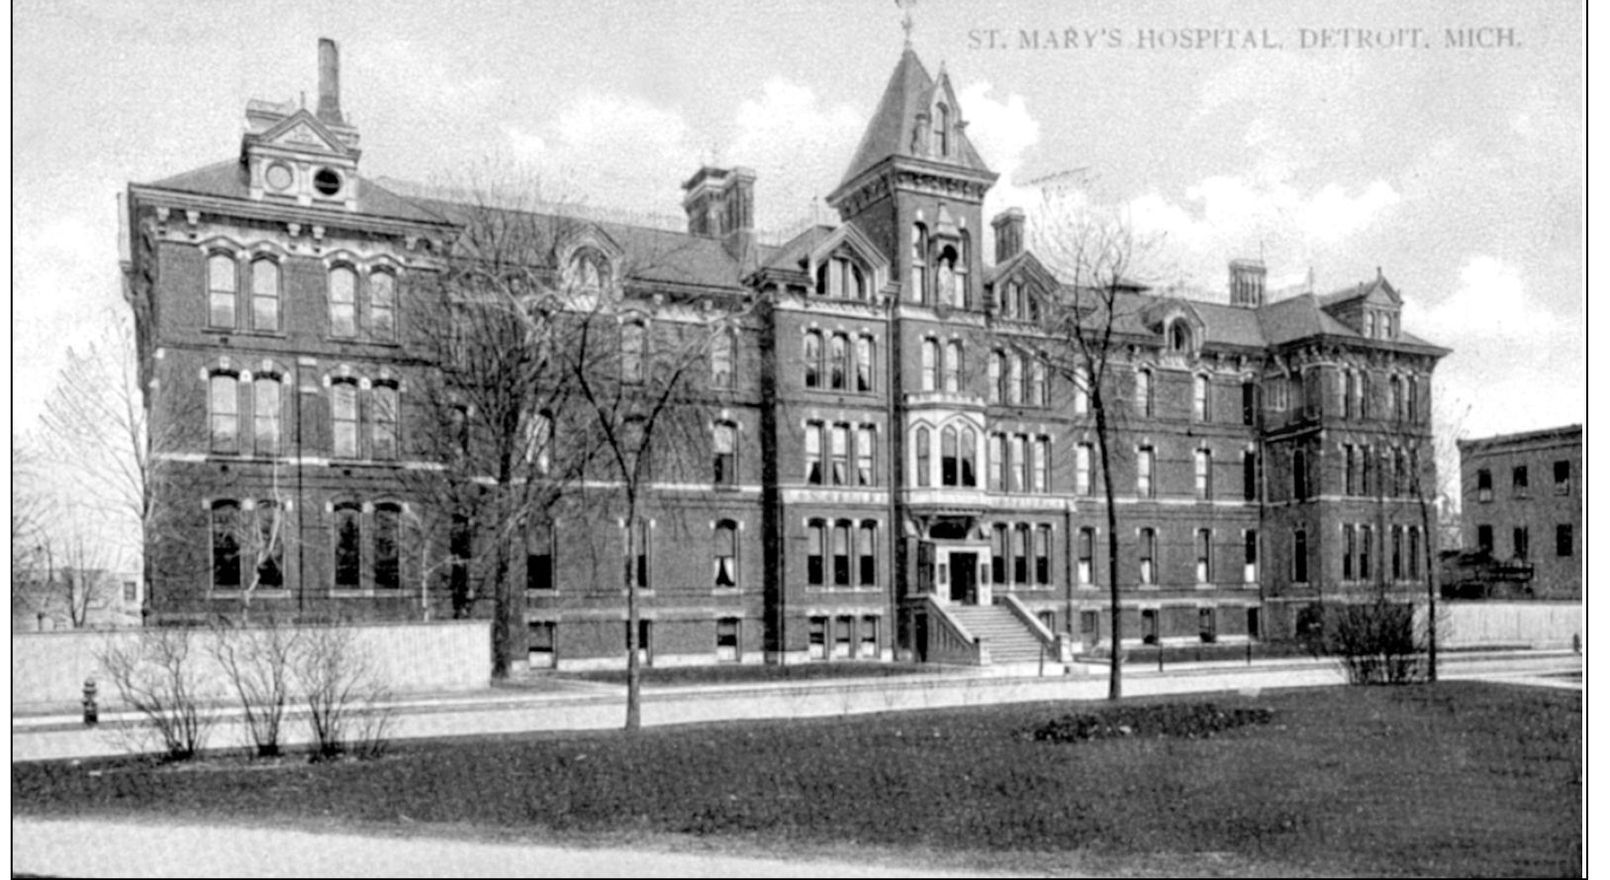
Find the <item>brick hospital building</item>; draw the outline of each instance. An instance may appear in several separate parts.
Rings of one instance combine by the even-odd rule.
[[[982,203],[997,177],[974,147],[948,75],[934,77],[909,47],[900,57],[849,166],[827,200],[839,219],[768,244],[754,230],[754,173],[742,168],[688,168],[685,232],[601,220],[571,224],[542,256],[548,270],[609,288],[622,304],[622,339],[641,350],[686,316],[708,308],[741,316],[712,350],[701,386],[711,409],[703,469],[654,483],[637,562],[646,656],[651,664],[915,658],[971,662],[1031,659],[1058,640],[1084,651],[1110,639],[1106,520],[1090,397],[1053,365],[1056,344],[1039,329],[1046,302],[1069,291],[1028,248],[1020,209],[985,217]],[[317,107],[250,101],[240,144],[220,144],[221,162],[127,189],[126,293],[137,319],[141,380],[165,468],[161,499],[174,540],[151,542],[149,612],[158,623],[237,613],[249,582],[253,613],[394,620],[447,615],[452,575],[410,531],[431,514],[406,477],[434,465],[421,457],[421,377],[437,366],[411,343],[409,297],[452,245],[464,206],[366,178],[357,131],[342,115],[335,45],[322,42]],[[1190,643],[1290,637],[1319,604],[1385,591],[1423,595],[1424,541],[1411,475],[1428,475],[1432,372],[1445,351],[1401,327],[1402,297],[1377,269],[1343,290],[1271,296],[1260,261],[1229,261],[1227,295],[1192,298],[1129,285],[1119,293],[1110,391],[1124,641]],[[517,541],[522,654],[534,666],[586,667],[624,664],[623,530],[564,514],[518,534],[475,534],[466,541]],[[634,260],[646,248],[674,258]]]

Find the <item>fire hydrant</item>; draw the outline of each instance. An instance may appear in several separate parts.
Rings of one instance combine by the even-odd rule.
[[[82,702],[83,708],[83,723],[87,726],[94,726],[98,724],[97,686],[95,681],[93,677],[85,679]]]

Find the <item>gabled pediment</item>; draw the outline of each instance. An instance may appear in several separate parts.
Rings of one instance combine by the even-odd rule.
[[[318,152],[342,156],[348,155],[350,151],[340,138],[311,113],[302,109],[280,121],[262,133],[251,138],[258,144],[279,147],[297,151]]]
[[[870,271],[873,277],[872,290],[880,290],[887,281],[889,272],[889,261],[857,226],[852,222],[843,224],[822,238],[806,255],[802,262],[809,278],[814,278],[818,267],[840,251],[847,251]]]

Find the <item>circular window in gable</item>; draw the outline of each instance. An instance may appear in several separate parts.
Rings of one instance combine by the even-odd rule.
[[[343,182],[339,173],[329,168],[321,168],[314,176],[314,186],[319,193],[326,196],[333,196],[340,192]]]
[[[276,163],[269,166],[266,171],[266,182],[272,189],[279,190],[287,189],[294,179],[291,170],[284,164]]]

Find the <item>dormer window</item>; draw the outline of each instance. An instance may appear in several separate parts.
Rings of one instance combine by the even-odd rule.
[[[835,298],[847,298],[865,301],[868,297],[868,287],[865,273],[857,263],[844,257],[838,257],[825,262],[817,270],[817,291],[819,295]]]
[[[1188,353],[1191,349],[1191,337],[1189,327],[1182,321],[1175,321],[1170,325],[1168,333],[1168,347],[1170,352],[1179,353]]]
[[[598,290],[602,285],[602,280],[608,276],[607,265],[602,256],[593,250],[586,249],[577,252],[571,259],[570,269],[571,279],[574,285],[581,290]]]
[[[940,103],[935,114],[936,127],[935,134],[940,156],[949,156],[951,152],[950,131],[951,127],[950,118],[950,111],[947,105]]]

